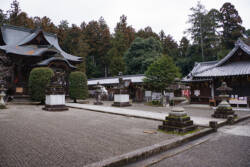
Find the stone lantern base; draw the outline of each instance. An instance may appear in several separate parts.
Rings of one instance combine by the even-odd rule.
[[[197,125],[194,125],[192,120],[190,120],[190,118],[187,114],[182,107],[174,107],[172,110],[163,122],[163,125],[161,125],[160,124],[159,129],[162,130],[169,132],[186,133],[193,130],[197,129]]]
[[[68,107],[65,106],[65,95],[63,94],[59,94],[57,95],[46,95],[45,107],[43,109],[47,111],[63,111],[68,110]]]
[[[115,94],[114,97],[114,104],[113,102],[112,106],[122,107],[131,106],[131,104],[129,102],[129,94]]]
[[[212,117],[219,118],[226,118],[230,115],[234,115],[235,112],[233,111],[231,105],[225,100],[223,100],[214,111],[214,114],[212,114]]]

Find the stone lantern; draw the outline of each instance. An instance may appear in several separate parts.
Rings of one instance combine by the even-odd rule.
[[[114,99],[114,104],[113,102],[112,106],[116,106],[121,107],[131,106],[131,104],[129,102],[128,85],[129,86],[131,82],[131,80],[123,80],[122,76],[121,78],[122,73],[120,71],[119,75],[120,75],[119,79],[119,83],[117,87],[117,88],[113,89],[115,90]]]
[[[94,105],[103,105],[103,102],[102,104],[101,100],[102,86],[101,86],[99,82],[98,82],[96,86],[95,94],[96,98],[96,102],[94,102]]]
[[[197,129],[198,126],[193,124],[193,122],[190,118],[185,111],[186,110],[182,107],[177,107],[174,105],[181,103],[181,102],[186,100],[186,98],[182,96],[182,90],[187,88],[185,85],[181,84],[179,79],[175,79],[175,82],[168,87],[169,90],[173,90],[174,92],[174,97],[172,98],[174,107],[171,110],[171,111],[168,116],[167,115],[164,121],[163,120],[163,125],[160,125],[159,128],[161,130],[167,131],[167,132],[186,133],[193,130]]]
[[[0,109],[5,109],[6,107],[6,105],[4,101],[4,97],[6,96],[5,92],[6,90],[4,86],[4,81],[1,81],[0,84]]]
[[[49,111],[61,111],[68,110],[68,109],[65,105],[65,90],[63,86],[64,80],[64,78],[63,73],[57,72],[55,72],[55,74],[53,78],[51,80],[50,84],[47,86],[46,91],[45,107],[42,109]]]
[[[167,87],[167,90],[169,90],[174,93],[174,97],[172,97],[173,105],[176,105],[186,100],[186,98],[182,96],[182,90],[187,89],[189,89],[189,87],[181,83],[179,78],[175,78],[174,82]]]
[[[229,98],[229,94],[228,96],[227,92],[232,91],[232,88],[228,87],[226,83],[227,82],[222,82],[222,84],[219,88],[215,89],[220,92],[221,92],[221,96],[220,94],[219,96],[222,100],[219,104],[217,108],[214,110],[214,114],[212,114],[212,117],[219,118],[226,118],[230,115],[234,115],[234,111],[233,111],[231,106],[227,101]]]

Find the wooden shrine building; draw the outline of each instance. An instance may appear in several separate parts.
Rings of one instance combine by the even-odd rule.
[[[191,91],[190,97],[191,103],[202,103],[217,102],[221,99],[218,98],[219,93],[216,90],[221,84],[224,80],[229,87],[233,88],[233,91],[229,94],[231,98],[231,102],[236,104],[237,102],[240,104],[244,104],[249,106],[250,96],[250,46],[245,43],[240,39],[235,43],[235,47],[222,59],[218,61],[214,61],[197,63],[195,65],[191,72],[185,77],[182,80],[190,85]]]
[[[120,76],[123,80],[127,80],[130,81],[128,87],[128,92],[130,96],[130,100],[131,99],[135,102],[142,102],[144,99],[144,92],[145,94],[143,87],[144,83],[143,80],[145,77],[145,75],[143,74],[139,74],[135,75],[125,75],[112,77],[100,78],[88,79],[88,83],[89,95],[92,96],[93,96],[95,91],[95,87],[97,84],[98,83],[106,88],[108,92],[108,96],[110,96],[106,98],[109,100],[113,100],[114,90],[118,85],[119,83],[119,78]]]
[[[29,74],[31,70],[35,67],[41,67],[43,66],[52,68],[55,71],[64,71],[66,77],[70,71],[75,69],[75,65],[82,62],[82,59],[79,57],[71,55],[63,51],[60,47],[58,43],[58,39],[56,35],[45,32],[41,29],[35,29],[35,30],[19,27],[7,25],[2,25],[0,33],[0,79],[4,79],[7,83],[8,89],[7,93],[11,95],[20,94],[28,94],[28,84]]]

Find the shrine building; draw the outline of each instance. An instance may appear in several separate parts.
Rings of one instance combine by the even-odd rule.
[[[227,85],[233,89],[231,92],[229,92],[231,103],[234,104],[249,106],[250,96],[250,46],[241,40],[240,39],[235,43],[235,47],[222,59],[218,61],[213,61],[196,63],[192,70],[187,76],[182,79],[182,82],[186,82],[190,87],[191,94],[190,95],[190,99],[191,103],[208,104],[209,102],[213,102],[218,104],[219,98],[219,94],[215,89],[219,87],[224,80],[227,84]]]
[[[3,25],[0,30],[0,79],[4,79],[7,83],[8,89],[7,93],[12,95],[19,94],[28,94],[28,85],[29,75],[32,69],[36,67],[49,67],[56,71],[61,71],[65,72],[65,78],[72,70],[76,69],[75,65],[82,62],[81,58],[67,53],[62,50],[59,45],[57,36],[54,34],[48,33],[39,28],[34,30],[21,27],[7,25]]]

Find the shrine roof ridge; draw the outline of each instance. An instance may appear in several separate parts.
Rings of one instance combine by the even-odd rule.
[[[38,27],[34,29],[24,27],[20,26],[17,26],[8,24],[4,24],[0,27],[7,28],[9,28],[17,30],[25,31],[26,32],[33,33],[38,30],[42,30],[45,34],[49,36],[56,37],[57,39],[57,35],[55,34],[43,31],[43,29]]]

